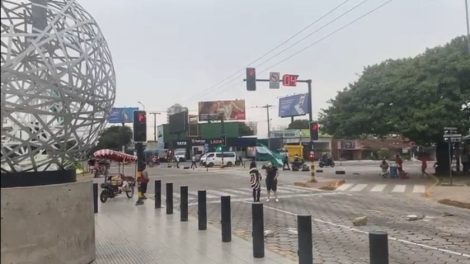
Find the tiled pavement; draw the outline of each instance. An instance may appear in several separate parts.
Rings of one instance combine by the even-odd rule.
[[[153,203],[149,202],[141,206],[134,206],[134,200],[119,196],[105,204],[101,204],[95,217],[97,257],[93,264],[146,264],[150,263],[167,264],[208,264],[231,263],[235,264],[252,263],[291,263],[289,260],[266,250],[265,258],[258,259],[254,258],[251,243],[232,235],[232,242],[221,242],[221,234],[219,229],[209,225],[206,231],[198,231],[197,220],[191,217],[188,222],[180,222],[178,211],[171,215],[166,215],[165,209],[153,209]]]

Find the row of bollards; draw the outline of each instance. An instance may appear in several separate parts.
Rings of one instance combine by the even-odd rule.
[[[299,264],[313,264],[312,220],[311,215],[297,215],[298,249]],[[263,258],[265,254],[264,249],[264,222],[263,203],[252,203],[252,230],[253,256],[256,258]],[[370,264],[388,264],[388,236],[386,232],[369,232]],[[231,242],[231,204],[230,196],[221,196],[221,224],[222,242]],[[207,217],[206,194],[206,190],[198,190],[198,230],[207,230]],[[180,186],[180,221],[184,222],[188,221],[188,186]],[[173,214],[173,183],[166,183],[166,214]],[[155,180],[155,208],[161,208],[161,180]],[[93,195],[94,213],[98,213],[98,183],[93,183]]]

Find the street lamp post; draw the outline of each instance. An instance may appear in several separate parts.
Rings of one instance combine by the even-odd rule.
[[[140,101],[136,102],[142,106],[144,111],[145,111],[145,105]]]
[[[468,5],[467,0],[465,0],[465,4],[466,18],[467,37],[467,42],[469,54],[470,54],[470,27],[469,22]]]

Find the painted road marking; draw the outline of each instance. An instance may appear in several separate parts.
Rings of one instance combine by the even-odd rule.
[[[219,197],[222,196],[227,196],[236,197],[238,196],[231,193],[225,192],[214,190],[208,190],[207,192],[211,194],[215,195]]]
[[[425,186],[423,185],[415,185],[413,189],[413,193],[424,193],[425,191]]]
[[[373,192],[382,192],[385,188],[388,185],[384,184],[379,184],[375,185],[370,191]]]
[[[247,195],[252,195],[252,190],[251,188],[249,192],[245,191],[238,190],[234,189],[222,189],[222,191],[230,193],[233,193],[246,196]]]
[[[197,199],[198,195],[198,192],[196,191],[192,191],[188,193],[190,194],[188,195],[195,196]],[[216,198],[218,197],[207,193],[207,190],[206,193],[206,198]]]
[[[344,191],[348,189],[352,186],[353,186],[353,184],[349,184],[345,183],[347,184],[343,184],[335,190],[340,191]]]
[[[355,185],[352,189],[351,187],[350,191],[357,192],[364,190],[367,186],[367,184],[359,184]]]
[[[393,188],[392,192],[405,192],[406,186],[407,185],[397,185]]]

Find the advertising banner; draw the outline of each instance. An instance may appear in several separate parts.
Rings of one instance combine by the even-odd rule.
[[[245,120],[246,116],[245,115],[245,100],[228,100],[226,101],[213,101],[199,102],[198,106],[199,120],[200,121],[216,120],[220,120],[222,114],[225,120]]]
[[[110,123],[132,123],[133,121],[134,111],[140,110],[136,107],[119,108],[115,108],[113,107],[106,120]]]
[[[300,94],[296,95],[285,97],[279,99],[279,117],[287,117],[304,115],[308,113],[309,113],[310,106],[309,105],[308,94]]]

